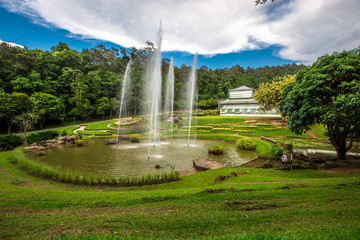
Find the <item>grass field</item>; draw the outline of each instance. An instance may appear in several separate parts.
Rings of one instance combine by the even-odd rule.
[[[0,238],[5,239],[76,239],[117,239],[152,238],[173,239],[178,238],[235,239],[358,239],[360,232],[360,179],[359,172],[342,170],[329,171],[311,170],[279,171],[268,169],[239,168],[214,170],[183,177],[181,181],[157,185],[124,188],[71,185],[59,183],[31,176],[10,163],[8,159],[10,152],[0,152]],[[215,184],[214,179],[219,175],[228,175],[235,170],[239,175]]]

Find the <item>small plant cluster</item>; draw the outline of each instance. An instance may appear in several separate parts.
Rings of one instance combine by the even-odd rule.
[[[12,153],[11,157],[11,161],[22,169],[26,170],[33,175],[43,178],[65,183],[99,186],[115,186],[119,187],[124,186],[138,186],[156,184],[164,183],[169,182],[176,181],[180,180],[179,174],[172,169],[169,173],[161,173],[144,175],[139,177],[122,176],[98,175],[92,175],[62,170],[40,163],[34,161],[26,157],[23,149],[17,149]]]
[[[275,144],[273,144],[272,147],[272,151],[275,156],[282,156],[284,153],[284,149],[281,147]]]
[[[54,130],[49,130],[45,131],[39,132],[29,134],[27,137],[27,140],[29,144],[30,144],[44,140],[48,140],[56,138],[58,135],[59,137],[59,132]]]
[[[243,150],[255,150],[256,144],[256,142],[252,139],[248,137],[242,137],[238,139],[236,143],[236,147]]]
[[[140,142],[140,138],[138,134],[131,134],[130,137],[130,141],[134,143],[139,143]]]
[[[222,145],[216,145],[208,147],[208,153],[213,154],[220,155],[224,153],[224,146]]]
[[[10,150],[22,144],[23,142],[23,137],[22,137],[18,135],[6,134],[8,135],[1,135],[0,138],[0,151],[5,151]]]
[[[83,146],[84,144],[84,140],[80,139],[76,140],[75,141],[76,146]]]

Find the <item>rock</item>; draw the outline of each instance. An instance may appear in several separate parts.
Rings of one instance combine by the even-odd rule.
[[[272,165],[270,161],[266,161],[268,162],[264,162],[261,166],[258,167],[261,168],[272,168]]]
[[[105,145],[117,144],[117,142],[118,142],[116,138],[107,138],[105,141]]]
[[[290,164],[284,164],[280,162],[273,162],[272,165],[273,168],[277,170],[290,170],[291,166]]]
[[[126,135],[119,135],[118,138],[120,140],[130,140],[130,136]]]
[[[80,139],[81,138],[77,135],[70,135],[72,136],[67,136],[67,137],[66,141],[72,143],[76,142],[75,141]]]
[[[216,183],[223,181],[227,178],[225,175],[220,175],[215,178],[213,183],[215,184]]]
[[[198,158],[193,160],[193,165],[196,170],[204,171],[207,170],[212,170],[220,168],[224,168],[225,166],[224,164],[217,162],[213,161],[209,161],[208,158]]]
[[[198,172],[197,171],[195,168],[187,168],[183,170],[177,170],[176,172],[181,176],[190,175]]]
[[[66,142],[67,136],[62,136],[58,138],[58,141],[62,141]]]
[[[28,146],[30,147],[25,147],[25,149],[31,151],[31,152],[40,151],[48,149],[47,147],[39,146]]]
[[[329,162],[326,162],[321,166],[325,169],[329,169],[339,167],[339,164],[337,162],[327,161]]]
[[[38,146],[47,147],[47,142],[45,140],[41,140],[43,141],[36,142],[37,147]]]
[[[57,144],[65,144],[67,142],[62,140],[57,140]]]
[[[306,156],[302,153],[298,152],[294,152],[293,155],[293,159],[303,160],[305,161],[309,160],[309,157]],[[287,156],[288,158],[288,162],[290,159],[290,154],[288,154]]]
[[[235,172],[231,172],[228,176],[229,178],[232,177],[237,177],[237,173]]]
[[[57,140],[48,140],[46,141],[49,145],[49,143],[52,144],[56,144],[57,142]]]

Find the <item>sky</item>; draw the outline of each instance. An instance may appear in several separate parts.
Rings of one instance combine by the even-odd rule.
[[[212,69],[230,67],[238,64],[243,67],[271,66],[295,63],[312,64],[319,56],[356,48],[360,45],[360,0],[279,0],[255,7],[255,0],[60,0],[0,0],[0,40],[32,49],[37,48],[48,50],[60,41],[66,42],[73,49],[80,51],[84,48],[90,48],[102,43],[109,47],[144,47],[146,41],[156,42],[157,34],[161,21],[163,36],[162,43],[163,57],[169,58],[173,56],[175,65],[191,65],[194,54],[199,53],[198,66],[206,66]]]

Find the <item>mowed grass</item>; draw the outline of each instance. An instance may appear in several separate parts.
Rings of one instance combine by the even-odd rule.
[[[174,239],[178,238],[231,239],[358,239],[360,232],[360,177],[358,171],[337,169],[329,171],[311,170],[278,171],[271,169],[241,168],[228,168],[205,172],[183,177],[181,181],[163,184],[138,187],[112,187],[84,186],[60,183],[31,176],[19,169],[9,161],[10,152],[0,152],[0,238],[5,239],[126,239]],[[221,174],[227,176],[232,172],[238,173],[238,177],[231,177],[214,184],[214,179]]]

